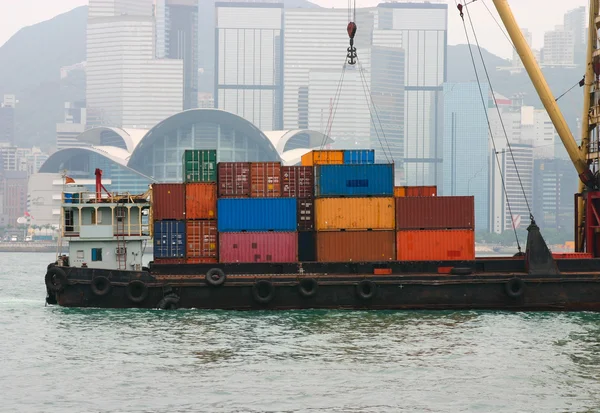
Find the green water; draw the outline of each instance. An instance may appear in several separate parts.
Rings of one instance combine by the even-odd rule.
[[[600,412],[600,315],[585,313],[556,314],[550,313],[521,314],[482,312],[356,312],[334,311],[235,312],[100,310],[94,309],[80,310],[44,306],[43,273],[53,254],[0,253],[0,411],[5,412],[446,412]]]

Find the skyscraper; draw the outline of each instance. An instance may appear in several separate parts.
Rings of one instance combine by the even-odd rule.
[[[88,12],[87,41],[86,100],[88,111],[98,117],[99,123],[112,126],[143,128],[150,128],[167,117],[182,110],[183,104],[183,63],[180,59],[155,59],[155,20],[153,8],[153,0],[90,0]]]
[[[198,108],[198,0],[157,0],[156,7],[156,56],[161,59],[179,59],[183,61],[183,78],[184,82],[183,99],[183,109]]]
[[[564,26],[556,26],[555,30],[549,31],[544,34],[544,42],[542,63],[546,66],[574,66],[574,32],[566,29]]]
[[[246,119],[262,130],[273,130],[282,129],[282,115],[281,111],[283,95],[283,5],[279,3],[238,3],[216,2],[216,47],[215,62],[216,81],[214,99],[216,107],[236,114]]]
[[[0,104],[0,144],[4,144],[13,145],[15,141],[15,112],[16,100],[14,95],[4,95],[4,99]]]
[[[575,47],[579,47],[586,44],[587,32],[587,15],[585,6],[582,6],[568,11],[564,16],[564,29],[573,33],[573,38]]]

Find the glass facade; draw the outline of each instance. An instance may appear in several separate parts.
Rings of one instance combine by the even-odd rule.
[[[578,183],[579,179],[573,165],[569,160],[557,159],[539,159],[534,161],[533,204],[533,211],[536,222],[541,228],[553,228],[562,230],[571,229],[574,221],[574,195],[578,190]]]
[[[482,104],[477,83],[445,83],[444,88],[444,123],[443,156],[443,184],[438,191],[445,196],[464,196],[469,195],[475,197],[475,225],[477,230],[484,230],[488,229],[489,205],[488,183],[489,176],[488,138],[489,134],[485,111],[488,109]],[[487,84],[482,84],[482,93],[486,98],[489,92]]]

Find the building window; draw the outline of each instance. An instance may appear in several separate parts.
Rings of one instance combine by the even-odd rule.
[[[102,261],[102,249],[100,248],[92,248],[91,252],[92,254],[92,261]]]
[[[77,258],[80,259],[84,259],[84,251],[82,250],[77,250]]]

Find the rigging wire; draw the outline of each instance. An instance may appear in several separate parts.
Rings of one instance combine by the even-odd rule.
[[[581,87],[585,85],[585,74],[583,78],[583,79],[579,81],[576,83],[566,91],[556,98],[555,97],[555,101],[557,101],[564,96],[573,89],[578,86]]]
[[[488,7],[484,0],[481,0],[481,2],[485,7],[488,12],[495,22],[500,29],[503,34],[510,44],[514,51],[517,51],[512,41],[501,25]],[[465,7],[466,9],[466,4]]]
[[[347,65],[345,58],[343,63],[341,74],[337,85],[332,104],[330,109],[328,118],[327,122],[320,147],[321,150],[325,145],[330,134],[333,122],[333,119],[335,115],[333,108],[337,111],[337,103],[339,103],[339,99]]]
[[[481,84],[470,42],[467,28],[464,20],[463,9],[463,5],[459,3],[455,0],[455,2],[459,11],[462,22],[474,70],[483,107],[494,150],[494,155],[500,174],[499,173],[501,179],[503,191],[506,197],[506,201],[510,216],[511,216],[511,222],[519,253],[521,253],[521,248],[516,229],[515,224],[506,186],[505,178],[501,171],[502,171],[497,149],[492,130],[487,109],[486,101],[481,88]]]

